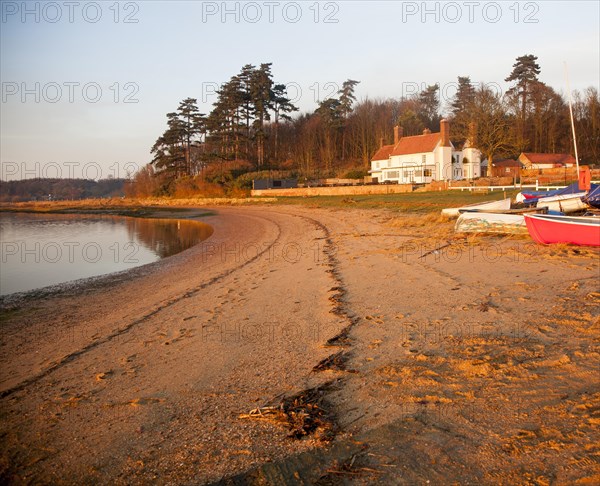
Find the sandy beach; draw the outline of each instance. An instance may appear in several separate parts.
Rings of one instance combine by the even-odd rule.
[[[212,236],[197,246],[154,264],[59,292],[3,301],[0,364],[1,483],[104,484],[481,484],[600,484],[600,250],[562,245],[542,248],[526,237],[459,236],[453,233],[453,223],[431,215],[403,215],[382,210],[266,206],[220,207],[200,219],[215,228]]]

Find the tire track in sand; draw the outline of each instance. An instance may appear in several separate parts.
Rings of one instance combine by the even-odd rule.
[[[326,264],[329,268],[325,271],[330,274],[333,284],[329,291],[334,293],[328,298],[332,305],[330,312],[346,323],[342,330],[325,342],[323,346],[341,348],[321,361],[313,367],[312,372],[332,371],[338,373],[356,373],[356,371],[346,369],[345,364],[350,358],[350,352],[346,349],[351,346],[352,341],[349,335],[353,327],[361,320],[349,307],[347,299],[348,293],[341,274],[340,263],[336,256],[336,251],[330,230],[326,225],[316,219],[301,215],[272,211],[281,215],[296,217],[309,222],[318,230],[322,232],[325,243],[323,251],[327,258]],[[322,428],[328,429],[322,440],[332,441],[339,430],[335,412],[332,412],[333,404],[329,398],[329,394],[338,390],[345,377],[338,377],[320,384],[314,387],[302,390],[292,396],[283,397],[279,396],[273,398],[269,403],[275,404],[279,399],[279,406],[282,410],[286,411],[290,403],[298,404],[304,413],[312,419],[308,421],[315,426],[303,432],[311,435],[319,430],[322,435]],[[252,470],[240,475],[252,474]]]
[[[0,391],[0,400],[22,390],[44,378],[88,352],[121,336],[165,310],[185,299],[193,296],[202,290],[222,280],[237,271],[251,264],[273,248],[279,241],[282,234],[282,230],[280,224],[273,220],[263,216],[254,214],[251,216],[267,221],[272,224],[277,228],[277,235],[275,239],[254,256],[238,265],[217,275],[193,288],[175,297],[160,305],[155,309],[132,321],[128,324],[107,335],[103,338],[90,343],[83,347],[64,356],[45,369],[13,386],[4,390]]]

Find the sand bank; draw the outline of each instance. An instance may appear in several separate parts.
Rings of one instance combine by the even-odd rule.
[[[274,484],[352,479],[356,484],[421,482],[536,483],[592,481],[598,470],[600,389],[598,251],[564,246],[541,248],[524,238],[456,237],[451,224],[433,217],[396,216],[385,211],[333,210],[282,207],[222,208],[201,219],[214,227],[214,234],[200,245],[156,264],[71,291],[39,296],[3,311],[0,387],[3,479],[16,482],[209,483],[225,478],[239,485],[264,478]]]

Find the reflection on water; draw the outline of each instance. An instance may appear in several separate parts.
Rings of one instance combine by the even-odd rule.
[[[210,236],[212,227],[195,221],[164,219],[147,219],[111,216],[18,214],[1,214],[0,219],[1,267],[0,278],[0,295],[29,290],[69,281],[128,269],[156,261],[187,249]]]
[[[205,239],[212,234],[212,228],[207,225],[193,221],[184,220],[156,219],[124,218],[127,226],[128,233],[130,240],[139,240],[149,249],[155,253],[158,257],[162,258],[170,256],[180,252],[188,248]]]

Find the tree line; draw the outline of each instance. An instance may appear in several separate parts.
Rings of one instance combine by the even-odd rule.
[[[397,98],[356,100],[355,89],[360,81],[347,79],[335,95],[320,101],[314,112],[300,113],[289,97],[285,85],[274,81],[271,63],[245,66],[219,89],[211,113],[200,113],[195,97],[183,99],[175,112],[167,113],[167,127],[151,149],[152,161],[135,175],[131,195],[186,195],[203,190],[222,191],[249,188],[252,179],[286,175],[309,179],[337,176],[359,177],[367,173],[371,157],[382,143],[392,143],[393,126],[401,124],[405,136],[421,134],[425,128],[437,132],[443,112],[450,121],[452,141],[459,147],[468,139],[481,150],[485,158],[516,157],[522,152],[574,153],[570,124],[568,99],[539,79],[541,69],[534,55],[528,54],[517,58],[505,80],[511,87],[506,93],[500,93],[490,85],[475,85],[469,76],[458,76],[456,94],[446,103],[441,103],[439,84],[430,85],[414,96]],[[600,153],[600,96],[595,86],[574,93],[573,108],[580,162],[591,165],[598,164]]]
[[[0,181],[0,202],[12,202],[54,200],[71,200],[93,198],[103,198],[120,197],[124,195],[124,188],[127,181],[123,179],[112,178],[99,180],[75,179],[36,178],[13,181]]]

